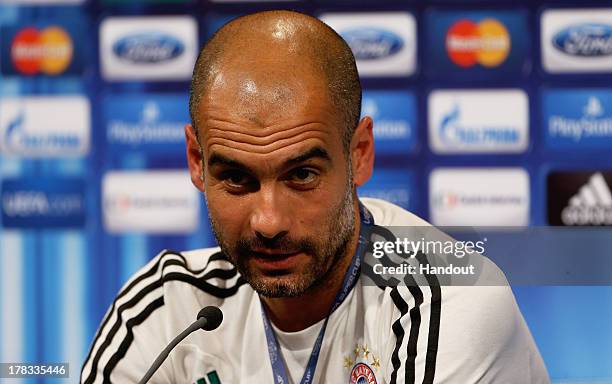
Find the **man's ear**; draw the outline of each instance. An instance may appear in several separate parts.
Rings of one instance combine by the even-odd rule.
[[[191,124],[186,124],[185,128],[186,144],[186,152],[188,165],[192,182],[196,188],[204,193],[203,171],[202,167],[203,163],[203,154],[199,145],[196,130]]]
[[[373,121],[369,116],[365,116],[359,123],[353,135],[351,142],[351,153],[353,180],[356,186],[360,186],[366,183],[372,175],[374,163],[374,154]]]

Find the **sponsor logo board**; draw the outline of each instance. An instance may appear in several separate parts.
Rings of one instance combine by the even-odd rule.
[[[84,68],[84,60],[83,45],[81,40],[82,30],[79,24],[69,23],[59,23],[50,25],[29,25],[25,26],[5,25],[0,29],[1,65],[1,72],[8,76],[50,76],[74,75],[82,73]]]
[[[528,67],[527,62],[529,54],[527,35],[527,15],[521,11],[430,11],[426,15],[428,21],[427,28],[426,47],[428,64],[425,69],[432,76],[438,77],[442,76],[452,77],[468,74],[477,78],[482,77],[488,78],[499,77],[510,74],[522,74]]]
[[[371,197],[385,200],[409,210],[415,209],[415,204],[413,196],[414,181],[414,175],[412,171],[404,169],[378,169],[374,171],[371,179],[364,185],[358,188],[359,197]]]
[[[147,5],[152,4],[152,5],[161,4],[184,4],[193,3],[195,0],[131,0],[129,4],[143,4]],[[110,5],[117,5],[126,4],[125,0],[100,0],[102,3]]]
[[[552,148],[590,149],[603,148],[612,148],[612,90],[602,89],[558,89],[544,91],[542,95],[542,125],[545,130],[545,140],[547,147]]]
[[[520,168],[438,168],[431,173],[429,182],[430,194],[430,218],[435,225],[446,226],[525,226],[529,224],[529,178],[527,172]]]
[[[214,3],[255,3],[274,2],[293,2],[304,1],[302,0],[208,0]]]
[[[374,122],[374,135],[377,152],[378,155],[393,154],[404,154],[414,150],[416,143],[416,98],[413,92],[406,91],[364,91],[362,101],[362,115],[371,117]]]
[[[100,51],[102,75],[107,80],[135,80],[139,79],[154,80],[190,80],[198,51],[197,25],[194,18],[187,16],[177,16],[175,17],[113,17],[105,19],[100,26]]]
[[[87,0],[2,0],[2,4],[7,5],[75,5],[80,4],[85,2]]]
[[[82,179],[37,177],[30,179],[7,179],[2,182],[1,193],[2,215],[2,227],[7,228],[28,229],[81,227],[85,225],[85,183]]]
[[[102,190],[104,228],[111,233],[152,233],[189,234],[194,232],[199,225],[200,209],[200,198],[198,192],[191,183],[188,172],[182,171],[114,171],[104,174]]]
[[[547,214],[549,224],[565,226],[612,226],[612,171],[557,171],[549,174],[547,178]]]
[[[140,150],[156,153],[162,153],[166,156],[173,154],[184,157],[184,126],[190,119],[188,111],[188,96],[180,94],[126,94],[124,95],[109,95],[104,100],[104,112],[107,141],[111,151]]]
[[[543,12],[541,18],[541,33],[542,63],[545,70],[551,73],[565,73],[612,72],[612,8],[594,9],[550,9]]]
[[[466,153],[518,153],[523,152],[528,148],[529,125],[528,98],[524,91],[516,89],[504,90],[437,90],[430,93],[428,100],[429,107],[428,116],[429,139],[432,150],[439,154]]]
[[[487,18],[477,23],[468,19],[463,19],[453,24],[447,32],[446,41],[446,50],[451,61],[461,67],[468,68],[478,64],[487,67],[496,67],[500,65],[507,59],[511,45],[510,36],[504,24],[498,20],[493,18]]]
[[[83,96],[34,96],[30,97],[8,98],[0,98],[0,150],[3,155],[41,158],[50,157],[63,157],[84,156],[89,152],[91,135],[90,106],[88,99]]]
[[[416,71],[416,22],[413,15],[403,12],[381,12],[379,13],[330,13],[321,15],[320,19],[330,26],[344,38],[351,48],[356,59],[360,76],[364,77],[379,76],[410,76]]]

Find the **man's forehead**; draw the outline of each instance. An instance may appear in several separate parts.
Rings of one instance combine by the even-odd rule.
[[[320,93],[327,88],[323,72],[319,70],[305,60],[297,58],[279,57],[281,58],[268,57],[249,60],[246,55],[230,56],[218,61],[211,75],[208,88],[204,95],[211,99],[224,92],[233,93],[240,97],[247,98],[256,96],[260,99],[267,96],[272,101],[276,101],[281,97],[285,98],[298,93],[313,92]]]
[[[204,120],[211,110],[231,110],[232,114],[238,115],[243,118],[256,122],[263,126],[267,125],[265,121],[292,110],[300,109],[298,103],[307,104],[309,100],[308,95],[299,95],[299,88],[287,82],[276,82],[269,79],[263,79],[248,73],[242,73],[236,75],[220,73],[219,78],[214,81],[206,97],[202,101],[203,106],[202,110]]]
[[[335,127],[324,122],[310,121],[295,123],[291,121],[263,127],[249,120],[223,120],[221,116],[217,119],[213,118],[206,120],[203,135],[203,149],[208,158],[214,151],[238,157],[246,161],[264,161],[277,162],[279,158],[286,158],[296,153],[301,152],[310,147],[317,146],[328,152],[335,152],[336,147],[341,144],[335,132]]]
[[[198,109],[200,120],[205,126],[208,119],[218,119],[220,114],[229,119],[246,119],[261,127],[265,127],[278,124],[282,122],[296,120],[296,124],[301,120],[313,119],[318,120],[335,120],[336,111],[330,100],[325,83],[310,71],[296,68],[292,71],[282,66],[267,66],[261,62],[247,69],[243,65],[222,67],[216,71],[208,89],[201,101]],[[335,121],[327,122],[333,125]]]
[[[305,89],[290,82],[279,82],[266,79],[260,81],[245,74],[226,82],[224,87],[212,93],[203,101],[200,109],[202,142],[205,153],[210,154],[216,150],[239,158],[243,161],[270,161],[276,164],[283,159],[315,145],[329,152],[335,152],[341,141],[335,110],[327,101],[322,90],[314,88]]]

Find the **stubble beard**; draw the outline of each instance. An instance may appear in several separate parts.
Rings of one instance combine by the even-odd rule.
[[[302,239],[293,239],[285,237],[271,241],[257,237],[240,239],[233,245],[228,243],[224,237],[222,229],[218,222],[209,214],[213,232],[222,251],[231,261],[245,280],[262,296],[271,298],[292,297],[297,297],[325,283],[347,251],[347,247],[353,235],[355,227],[355,212],[352,177],[349,177],[343,199],[336,207],[329,212],[329,219],[321,231],[311,237]],[[274,276],[259,274],[247,265],[253,248],[262,248],[292,251],[299,249],[310,257],[309,263],[300,271],[289,274]]]

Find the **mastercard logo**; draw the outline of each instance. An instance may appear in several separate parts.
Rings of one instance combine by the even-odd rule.
[[[449,58],[456,64],[461,67],[468,68],[478,64],[490,68],[498,66],[505,61],[510,51],[511,45],[511,41],[510,36],[505,26],[497,20],[493,19],[484,19],[478,23],[465,19],[457,22],[449,29],[446,38],[446,47]]]
[[[72,40],[67,32],[62,28],[55,26],[51,26],[41,30],[32,27],[21,30],[14,38],[11,45],[11,56],[12,62],[17,71],[25,75],[35,75],[39,74],[54,75],[58,75],[65,71],[70,64],[73,56],[73,45]]]

